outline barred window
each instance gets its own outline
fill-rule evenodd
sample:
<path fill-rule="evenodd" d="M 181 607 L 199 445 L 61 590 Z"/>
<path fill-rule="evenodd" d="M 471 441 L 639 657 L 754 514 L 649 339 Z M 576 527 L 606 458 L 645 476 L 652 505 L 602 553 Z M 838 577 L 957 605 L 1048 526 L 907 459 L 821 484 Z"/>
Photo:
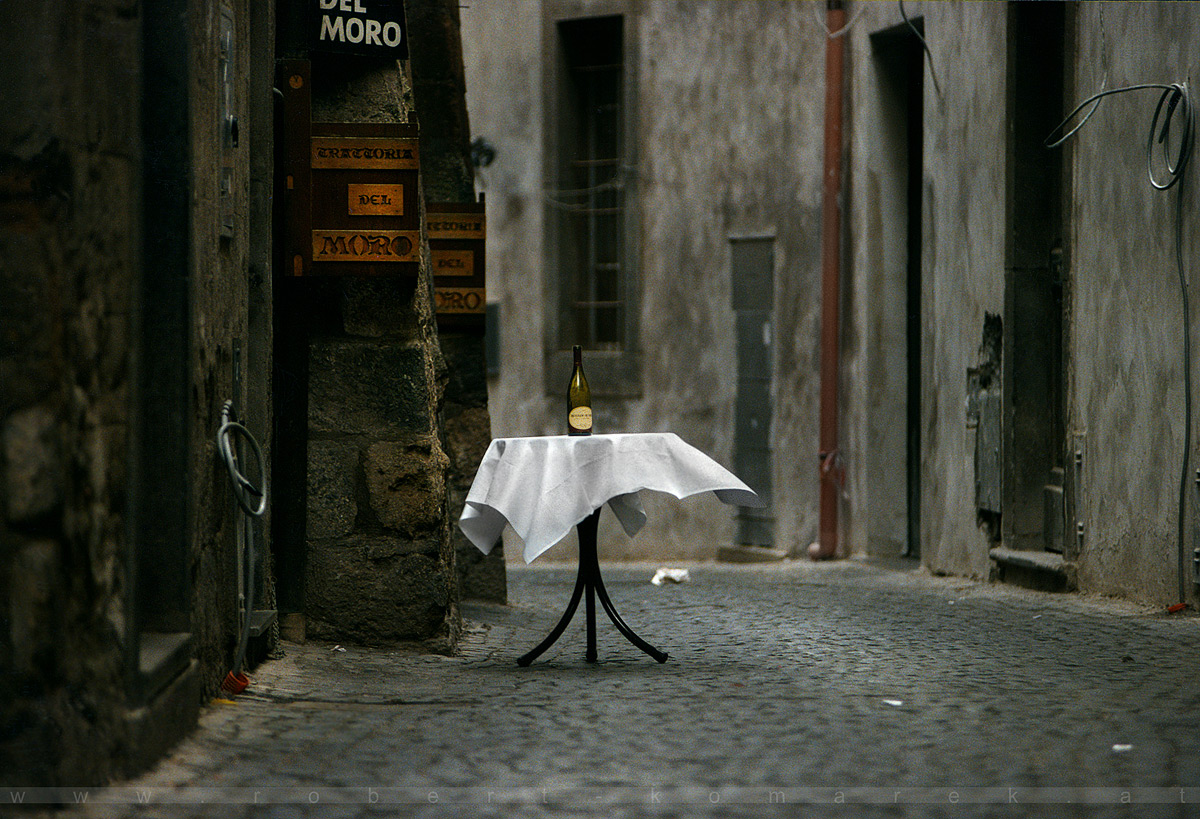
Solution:
<path fill-rule="evenodd" d="M 551 194 L 553 207 L 560 211 L 558 243 L 560 317 L 558 339 L 560 350 L 579 344 L 590 350 L 621 351 L 628 342 L 626 329 L 628 300 L 625 229 L 626 203 L 624 132 L 625 127 L 623 17 L 612 16 L 563 21 L 558 24 L 563 66 L 559 119 L 558 180 Z"/>

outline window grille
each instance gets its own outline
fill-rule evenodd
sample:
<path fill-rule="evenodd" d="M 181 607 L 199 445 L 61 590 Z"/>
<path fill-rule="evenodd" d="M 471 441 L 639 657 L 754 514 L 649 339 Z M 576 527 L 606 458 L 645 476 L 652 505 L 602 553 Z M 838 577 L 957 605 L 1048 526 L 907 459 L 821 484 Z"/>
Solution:
<path fill-rule="evenodd" d="M 562 212 L 559 243 L 561 311 L 560 349 L 579 343 L 587 349 L 620 351 L 625 347 L 627 298 L 625 251 L 625 236 L 624 75 L 623 22 L 620 16 L 567 21 L 558 24 L 565 65 L 565 90 L 560 120 L 559 177 L 551 203 Z"/>

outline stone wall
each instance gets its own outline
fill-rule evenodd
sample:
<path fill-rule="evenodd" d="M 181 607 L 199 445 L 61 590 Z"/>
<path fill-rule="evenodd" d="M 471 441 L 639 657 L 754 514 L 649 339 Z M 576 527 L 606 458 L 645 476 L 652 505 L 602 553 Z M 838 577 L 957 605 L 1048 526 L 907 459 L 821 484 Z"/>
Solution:
<path fill-rule="evenodd" d="M 262 403 L 265 366 L 258 354 L 269 349 L 269 283 L 246 273 L 254 264 L 250 197 L 252 152 L 269 177 L 270 131 L 260 131 L 232 156 L 230 231 L 221 236 L 221 129 L 192 128 L 192 121 L 218 123 L 219 12 L 226 7 L 237 43 L 231 58 L 233 112 L 246 111 L 252 49 L 269 56 L 274 24 L 270 13 L 242 2 L 141 5 L 116 1 L 82 8 L 19 2 L 0 7 L 0 23 L 22 36 L 2 38 L 0 56 L 7 72 L 0 99 L 13 112 L 0 127 L 0 494 L 0 768 L 12 783 L 58 785 L 99 783 L 147 764 L 192 726 L 203 698 L 214 695 L 229 668 L 237 632 L 235 518 L 229 483 L 213 442 L 225 399 L 241 398 L 240 414 L 264 443 L 270 422 Z M 268 304 L 266 320 L 251 330 L 249 301 Z M 173 515 L 158 520 L 146 503 L 167 496 Z M 171 576 L 170 611 L 160 609 L 159 579 Z M 153 449 L 168 416 L 170 453 Z M 159 654 L 164 630 L 174 631 L 176 651 Z M 164 325 L 172 344 L 165 351 L 150 344 Z M 235 347 L 241 351 L 242 384 L 234 382 Z M 142 112 L 148 98 L 155 118 L 151 124 Z M 160 551 L 145 554 L 151 532 Z M 170 291 L 170 305 L 153 297 Z M 259 378 L 257 392 L 244 383 Z"/>
<path fill-rule="evenodd" d="M 450 650 L 457 635 L 457 599 L 446 508 L 448 459 L 441 446 L 436 412 L 445 371 L 432 336 L 427 281 L 390 279 L 327 281 L 313 291 L 329 297 L 312 299 L 311 308 L 341 315 L 341 332 L 314 333 L 309 343 L 308 486 L 306 608 L 308 636 L 333 640 L 381 643 L 433 640 L 441 650 Z"/>
<path fill-rule="evenodd" d="M 315 279 L 288 283 L 300 290 L 303 315 L 289 318 L 307 325 L 307 506 L 304 605 L 306 635 L 315 638 L 373 644 L 420 642 L 435 650 L 452 651 L 461 627 L 454 555 L 451 544 L 446 474 L 449 466 L 439 419 L 448 371 L 437 340 L 428 249 L 423 241 L 418 277 Z M 407 64 L 384 60 L 313 54 L 312 59 L 312 120 L 322 122 L 407 122 L 417 113 Z"/>
<path fill-rule="evenodd" d="M 12 2 L 0 9 L 0 24 L 23 35 L 0 40 L 0 61 L 7 67 L 0 100 L 11 113 L 0 125 L 0 402 L 0 756 L 0 768 L 28 782 L 58 783 L 66 771 L 78 770 L 87 778 L 103 775 L 116 748 L 124 683 L 120 640 L 126 625 L 121 596 L 125 575 L 122 557 L 126 450 L 129 444 L 129 339 L 137 261 L 139 155 L 137 146 L 139 42 L 136 17 L 117 5 L 91 22 L 81 10 Z M 108 103 L 103 109 L 89 104 L 97 95 Z"/>
<path fill-rule="evenodd" d="M 469 148 L 471 133 L 468 118 L 458 3 L 453 0 L 411 0 L 406 5 L 407 22 L 414 33 L 411 57 L 413 89 L 421 124 L 422 185 L 426 202 L 475 204 L 476 196 Z M 481 324 L 476 333 L 440 327 L 439 341 L 449 376 L 443 408 L 444 442 L 450 465 L 448 475 L 450 498 L 449 515 L 452 522 L 459 520 L 475 471 L 492 439 Z M 503 603 L 507 599 L 503 547 L 501 543 L 486 557 L 465 537 L 456 525 L 452 525 L 452 535 L 461 596 Z"/>

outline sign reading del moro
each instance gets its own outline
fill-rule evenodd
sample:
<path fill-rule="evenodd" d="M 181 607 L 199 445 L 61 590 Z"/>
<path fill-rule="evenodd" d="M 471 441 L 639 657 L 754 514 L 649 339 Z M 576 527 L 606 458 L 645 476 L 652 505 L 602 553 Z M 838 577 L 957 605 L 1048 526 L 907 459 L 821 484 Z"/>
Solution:
<path fill-rule="evenodd" d="M 420 259 L 421 227 L 418 195 L 419 149 L 417 125 L 407 123 L 312 123 L 307 170 L 311 180 L 311 194 L 308 202 L 310 246 L 301 250 L 300 276 L 306 266 L 314 275 L 417 275 Z"/>
<path fill-rule="evenodd" d="M 311 29 L 311 48 L 320 51 L 389 57 L 396 59 L 408 59 L 408 45 L 403 0 L 312 0 L 313 22 Z"/>
<path fill-rule="evenodd" d="M 443 330 L 477 332 L 483 332 L 486 303 L 485 246 L 486 231 L 485 204 L 481 195 L 479 203 L 426 203 L 426 226 L 433 268 L 435 304 L 439 327 Z"/>

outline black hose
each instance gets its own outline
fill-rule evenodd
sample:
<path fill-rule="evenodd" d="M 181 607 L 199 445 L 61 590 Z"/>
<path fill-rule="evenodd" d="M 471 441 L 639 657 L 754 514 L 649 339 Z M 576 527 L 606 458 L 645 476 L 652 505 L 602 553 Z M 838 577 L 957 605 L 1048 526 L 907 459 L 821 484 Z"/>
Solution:
<path fill-rule="evenodd" d="M 226 401 L 222 410 L 222 422 L 217 435 L 218 450 L 227 468 L 241 513 L 239 522 L 244 528 L 244 538 L 246 546 L 246 594 L 244 606 L 244 621 L 231 674 L 240 674 L 245 657 L 251 626 L 251 614 L 253 610 L 256 553 L 254 547 L 252 517 L 261 517 L 266 508 L 267 499 L 265 463 L 260 446 L 248 429 L 237 421 L 232 401 Z M 256 459 L 259 472 L 259 480 L 257 486 L 247 479 L 240 470 L 234 439 L 235 434 L 246 440 Z"/>

